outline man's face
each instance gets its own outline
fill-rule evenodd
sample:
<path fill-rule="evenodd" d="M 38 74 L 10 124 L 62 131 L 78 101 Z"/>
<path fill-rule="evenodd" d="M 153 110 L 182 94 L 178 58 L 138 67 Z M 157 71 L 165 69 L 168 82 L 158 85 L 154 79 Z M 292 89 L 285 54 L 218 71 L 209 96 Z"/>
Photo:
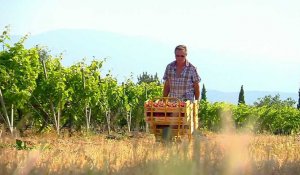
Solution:
<path fill-rule="evenodd" d="M 185 63 L 186 57 L 187 54 L 186 54 L 185 50 L 176 50 L 175 53 L 176 62 L 179 63 L 183 63 L 181 64 Z"/>

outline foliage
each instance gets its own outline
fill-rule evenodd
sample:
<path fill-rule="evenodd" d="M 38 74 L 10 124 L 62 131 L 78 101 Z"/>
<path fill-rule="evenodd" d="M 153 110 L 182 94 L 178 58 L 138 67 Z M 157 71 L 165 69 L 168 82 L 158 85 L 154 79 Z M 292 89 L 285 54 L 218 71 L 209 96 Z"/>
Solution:
<path fill-rule="evenodd" d="M 204 101 L 200 101 L 199 114 L 200 123 L 200 127 L 204 128 L 208 130 L 216 131 L 220 131 L 222 127 L 222 115 L 224 111 L 230 111 L 232 107 L 233 106 L 224 102 L 216 102 L 212 104 L 210 102 Z"/>
<path fill-rule="evenodd" d="M 149 83 L 154 82 L 158 84 L 159 85 L 161 84 L 159 79 L 157 73 L 155 75 L 151 75 L 146 72 L 143 72 L 142 75 L 140 75 L 137 77 L 138 81 L 137 83 L 140 84 L 143 82 L 145 83 Z"/>
<path fill-rule="evenodd" d="M 299 111 L 300 107 L 300 88 L 298 94 L 299 94 L 297 108 Z"/>
<path fill-rule="evenodd" d="M 38 58 L 38 52 L 36 48 L 27 49 L 24 47 L 24 43 L 27 38 L 27 36 L 22 37 L 18 42 L 12 45 L 9 44 L 5 41 L 11 39 L 8 35 L 8 29 L 0 36 L 0 42 L 3 46 L 3 51 L 0 52 L 0 81 L 1 103 L 1 107 L 3 115 L 0 116 L 5 116 L 5 122 L 9 127 L 12 134 L 13 132 L 14 122 L 15 118 L 14 116 L 17 112 L 18 116 L 17 120 L 21 121 L 25 114 L 28 114 L 30 110 L 27 107 L 29 99 L 31 98 L 32 92 L 37 86 L 36 81 L 35 81 L 40 71 L 40 66 Z"/>
<path fill-rule="evenodd" d="M 6 49 L 0 53 L 0 87 L 3 92 L 5 99 L 6 104 L 9 106 L 13 104 L 20 109 L 24 109 L 26 104 L 29 99 L 31 95 L 31 91 L 36 88 L 36 84 L 35 79 L 37 78 L 40 71 L 40 68 L 37 51 L 35 48 L 29 49 L 24 49 L 24 41 L 26 40 L 26 36 L 12 46 L 6 44 Z"/>
<path fill-rule="evenodd" d="M 251 131 L 255 132 L 256 130 L 256 122 L 258 118 L 257 112 L 257 108 L 252 107 L 254 106 L 249 106 L 245 104 L 241 104 L 233 107 L 233 117 L 234 123 L 237 129 Z"/>
<path fill-rule="evenodd" d="M 245 104 L 244 93 L 243 85 L 242 84 L 239 94 L 238 101 L 238 105 L 243 104 Z"/>
<path fill-rule="evenodd" d="M 257 107 L 267 106 L 268 107 L 275 106 L 277 107 L 288 106 L 292 107 L 296 102 L 292 99 L 290 98 L 286 98 L 288 99 L 282 100 L 280 99 L 280 95 L 278 94 L 273 97 L 270 95 L 268 95 L 262 98 L 260 98 L 253 104 Z"/>
<path fill-rule="evenodd" d="M 236 129 L 241 130 L 246 130 L 258 133 L 263 133 L 267 132 L 277 134 L 285 134 L 300 133 L 300 111 L 293 107 L 293 102 L 289 98 L 285 100 L 281 100 L 277 94 L 275 97 L 266 96 L 259 101 L 256 106 L 250 106 L 242 104 L 236 106 L 222 102 L 211 103 L 204 101 L 200 101 L 200 109 L 199 113 L 200 123 L 201 127 L 205 129 L 215 131 L 219 131 L 223 128 L 222 121 L 226 117 L 230 116 L 232 118 L 232 122 L 228 122 L 225 127 L 229 125 L 233 125 Z"/>
<path fill-rule="evenodd" d="M 280 107 L 276 106 L 266 107 L 268 106 L 264 106 L 259 108 L 258 113 L 260 117 L 259 117 L 257 122 L 258 128 L 261 131 L 265 131 L 277 134 L 285 134 L 298 133 L 300 130 L 300 119 L 299 121 L 300 114 L 299 110 L 289 106 L 284 106 Z"/>
<path fill-rule="evenodd" d="M 18 150 L 30 150 L 33 148 L 31 147 L 26 145 L 28 144 L 24 141 L 17 139 L 16 138 L 15 148 Z"/>
<path fill-rule="evenodd" d="M 201 93 L 201 101 L 204 100 L 202 101 L 207 101 L 206 91 L 207 93 L 207 91 L 204 84 L 203 83 L 203 87 Z"/>

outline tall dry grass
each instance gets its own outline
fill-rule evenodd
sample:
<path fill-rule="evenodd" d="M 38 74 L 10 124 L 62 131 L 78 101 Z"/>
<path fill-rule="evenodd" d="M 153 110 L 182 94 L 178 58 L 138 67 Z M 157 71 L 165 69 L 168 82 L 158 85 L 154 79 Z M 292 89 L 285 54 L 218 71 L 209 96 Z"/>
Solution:
<path fill-rule="evenodd" d="M 103 135 L 78 136 L 61 138 L 53 134 L 45 134 L 41 136 L 33 136 L 21 138 L 33 149 L 29 150 L 18 150 L 14 147 L 15 143 L 15 138 L 6 136 L 2 136 L 0 140 L 0 174 L 113 174 L 122 174 L 134 175 L 147 174 L 151 175 L 180 174 L 196 174 L 239 175 L 247 175 L 251 174 L 260 175 L 296 175 L 300 174 L 300 144 L 298 136 L 254 135 L 248 132 L 243 132 L 237 133 L 232 122 L 230 110 L 222 113 L 223 132 L 218 134 L 205 132 L 199 133 L 194 135 L 192 141 L 184 140 L 179 143 L 163 143 L 155 142 L 154 136 L 143 133 L 138 133 L 132 137 L 123 137 L 119 139 L 108 139 Z"/>
<path fill-rule="evenodd" d="M 101 135 L 85 137 L 77 137 L 61 139 L 54 136 L 48 136 L 29 138 L 23 138 L 34 147 L 32 150 L 17 150 L 14 146 L 14 138 L 1 138 L 0 155 L 0 174 L 222 174 L 226 175 L 243 174 L 259 174 L 263 175 L 274 174 L 299 174 L 300 170 L 300 146 L 299 142 L 295 136 L 279 136 L 261 135 L 231 134 L 227 133 L 225 134 L 217 134 L 199 135 L 194 137 L 191 143 L 184 141 L 180 143 L 171 143 L 165 144 L 156 142 L 153 136 L 142 134 L 142 136 L 137 138 L 124 138 L 120 140 L 110 140 Z"/>

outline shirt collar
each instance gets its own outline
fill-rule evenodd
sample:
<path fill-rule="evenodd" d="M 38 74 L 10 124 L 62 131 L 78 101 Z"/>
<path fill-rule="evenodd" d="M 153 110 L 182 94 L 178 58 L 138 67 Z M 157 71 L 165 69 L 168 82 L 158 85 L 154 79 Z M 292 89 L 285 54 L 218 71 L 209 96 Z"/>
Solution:
<path fill-rule="evenodd" d="M 190 64 L 188 60 L 186 58 L 186 63 L 185 65 L 187 68 Z M 176 66 L 176 60 L 172 62 L 172 66 Z"/>

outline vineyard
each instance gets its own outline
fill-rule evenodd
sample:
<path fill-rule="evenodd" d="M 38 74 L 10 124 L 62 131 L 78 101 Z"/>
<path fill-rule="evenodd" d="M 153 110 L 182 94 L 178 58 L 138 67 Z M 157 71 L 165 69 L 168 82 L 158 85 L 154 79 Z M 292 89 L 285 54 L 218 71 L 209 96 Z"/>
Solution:
<path fill-rule="evenodd" d="M 26 168 L 28 159 L 38 163 L 37 168 L 33 168 L 33 174 L 45 173 L 60 174 L 66 168 L 68 174 L 77 173 L 81 174 L 92 173 L 110 174 L 130 171 L 122 174 L 139 174 L 144 171 L 148 174 L 164 174 L 169 171 L 166 167 L 173 167 L 172 171 L 187 172 L 191 174 L 199 174 L 195 167 L 202 167 L 201 173 L 213 174 L 217 172 L 225 174 L 272 174 L 277 171 L 283 174 L 294 174 L 294 170 L 299 172 L 299 145 L 297 135 L 300 131 L 300 111 L 294 107 L 296 102 L 290 99 L 281 100 L 279 96 L 267 96 L 257 100 L 253 105 L 240 104 L 238 105 L 221 102 L 212 103 L 203 99 L 199 102 L 197 108 L 198 121 L 199 125 L 192 144 L 183 143 L 176 145 L 171 144 L 168 150 L 164 144 L 154 142 L 153 136 L 147 134 L 148 126 L 145 120 L 145 114 L 144 107 L 158 107 L 172 109 L 187 107 L 185 102 L 173 102 L 153 101 L 157 97 L 161 97 L 163 86 L 158 82 L 147 82 L 135 83 L 132 77 L 128 77 L 124 82 L 120 82 L 110 73 L 103 75 L 102 68 L 105 64 L 105 59 L 95 59 L 89 63 L 83 60 L 68 67 L 61 65 L 62 56 L 52 56 L 46 47 L 38 46 L 31 48 L 25 48 L 24 44 L 28 36 L 23 37 L 17 43 L 11 43 L 8 28 L 0 37 L 0 44 L 3 49 L 0 53 L 0 131 L 0 151 L 1 156 L 6 155 L 0 162 L 0 173 L 18 173 L 20 167 L 17 160 L 21 160 Z M 224 150 L 234 151 L 224 139 L 229 136 L 220 137 L 215 133 L 256 134 L 262 134 L 262 136 L 250 136 L 244 145 L 239 142 L 236 145 L 245 164 L 238 163 L 239 167 L 234 166 L 238 158 L 232 157 Z M 29 138 L 30 142 L 20 141 L 15 143 L 15 138 Z M 246 147 L 250 157 L 243 157 L 242 153 Z M 238 135 L 233 138 L 243 142 L 243 138 Z M 59 159 L 55 161 L 50 160 L 48 154 Z M 69 162 L 63 162 L 62 157 L 70 157 Z M 154 118 L 167 114 L 153 113 Z M 161 171 L 155 170 L 160 164 L 169 165 L 160 167 Z M 285 135 L 275 139 L 273 134 Z M 178 153 L 180 159 L 176 160 L 174 152 Z M 185 165 L 180 169 L 174 168 L 181 164 Z M 207 136 L 202 133 L 214 133 Z M 76 161 L 76 154 L 81 160 Z M 10 157 L 17 158 L 10 162 Z M 134 136 L 129 133 L 139 133 Z M 100 157 L 95 157 L 100 151 Z M 273 141 L 268 144 L 267 139 Z M 31 150 L 38 150 L 34 154 Z M 224 165 L 232 168 L 226 169 Z M 264 136 L 271 133 L 270 137 Z M 197 140 L 198 136 L 204 137 Z M 273 145 L 281 145 L 280 148 Z M 291 152 L 285 152 L 289 148 Z M 232 158 L 232 162 L 226 160 Z M 72 167 L 77 168 L 76 172 Z"/>
<path fill-rule="evenodd" d="M 162 87 L 155 83 L 143 84 L 135 84 L 131 77 L 121 84 L 110 74 L 102 75 L 101 70 L 104 61 L 95 60 L 88 64 L 83 61 L 69 67 L 63 67 L 60 61 L 62 57 L 54 57 L 48 54 L 46 50 L 38 47 L 28 49 L 24 48 L 25 36 L 17 43 L 10 45 L 5 42 L 10 37 L 4 33 L 0 40 L 4 48 L 0 53 L 0 64 L 1 70 L 0 74 L 1 112 L 1 122 L 13 132 L 14 128 L 21 131 L 27 128 L 31 128 L 41 132 L 53 129 L 59 134 L 61 128 L 69 128 L 76 131 L 85 130 L 108 130 L 115 129 L 126 126 L 130 131 L 130 127 L 139 128 L 144 126 L 143 111 L 141 107 L 146 99 L 161 95 Z"/>

